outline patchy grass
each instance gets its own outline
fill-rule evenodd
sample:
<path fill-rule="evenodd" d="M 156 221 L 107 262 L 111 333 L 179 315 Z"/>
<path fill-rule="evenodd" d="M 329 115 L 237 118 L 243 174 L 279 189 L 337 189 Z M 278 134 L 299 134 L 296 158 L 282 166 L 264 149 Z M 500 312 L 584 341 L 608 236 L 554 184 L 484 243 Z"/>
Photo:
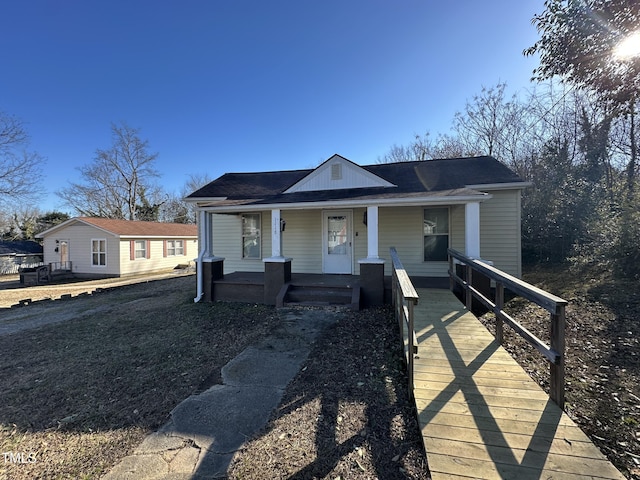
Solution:
<path fill-rule="evenodd" d="M 44 478 L 97 478 L 141 441 L 145 436 L 168 420 L 168 413 L 183 399 L 218 382 L 221 367 L 246 347 L 271 331 L 277 323 L 275 311 L 270 307 L 241 304 L 193 304 L 194 277 L 184 277 L 119 288 L 100 294 L 64 302 L 66 313 L 73 312 L 73 320 L 0 338 L 0 376 L 2 383 L 0 394 L 0 452 L 22 453 L 24 463 L 0 462 L 0 478 L 21 479 Z M 46 309 L 36 309 L 37 315 L 46 315 Z M 62 302 L 51 302 L 56 309 Z"/>

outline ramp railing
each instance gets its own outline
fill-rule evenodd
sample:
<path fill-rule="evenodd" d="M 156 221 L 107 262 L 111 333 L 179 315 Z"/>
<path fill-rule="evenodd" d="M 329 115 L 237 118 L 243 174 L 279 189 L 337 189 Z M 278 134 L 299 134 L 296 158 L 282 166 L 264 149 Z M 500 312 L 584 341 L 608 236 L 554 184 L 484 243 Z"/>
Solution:
<path fill-rule="evenodd" d="M 550 365 L 550 396 L 560 407 L 564 409 L 565 339 L 565 308 L 568 302 L 561 298 L 544 291 L 479 260 L 468 257 L 454 249 L 449 249 L 449 273 L 451 291 L 458 283 L 464 290 L 465 306 L 471 311 L 474 298 L 495 314 L 496 319 L 495 323 L 496 339 L 501 345 L 503 341 L 503 324 L 507 323 L 516 333 L 533 346 L 546 358 Z M 540 306 L 550 313 L 550 345 L 547 345 L 504 311 L 504 296 L 505 289 Z M 483 276 L 491 281 L 495 281 L 495 296 L 480 291 L 476 286 L 474 274 Z M 456 264 L 463 266 L 463 277 L 459 276 L 456 270 Z"/>
<path fill-rule="evenodd" d="M 407 364 L 409 396 L 413 399 L 414 387 L 414 357 L 418 352 L 418 344 L 414 328 L 414 307 L 418 302 L 418 295 L 408 275 L 401 262 L 395 247 L 391 247 L 390 252 L 392 263 L 392 301 L 394 309 L 396 321 L 398 321 L 402 346 Z"/>

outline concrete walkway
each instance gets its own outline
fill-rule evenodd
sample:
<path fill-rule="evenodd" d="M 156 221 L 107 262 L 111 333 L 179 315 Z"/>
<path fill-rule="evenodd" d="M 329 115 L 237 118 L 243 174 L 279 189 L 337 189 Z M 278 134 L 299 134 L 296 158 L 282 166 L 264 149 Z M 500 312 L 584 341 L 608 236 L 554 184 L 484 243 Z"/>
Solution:
<path fill-rule="evenodd" d="M 247 440 L 264 426 L 279 403 L 287 385 L 297 373 L 310 352 L 311 345 L 324 329 L 338 320 L 342 314 L 340 310 L 318 309 L 281 309 L 279 313 L 282 326 L 258 344 L 247 348 L 223 367 L 222 374 L 223 384 L 214 386 L 202 393 L 189 397 L 172 410 L 170 420 L 158 431 L 148 436 L 130 456 L 126 457 L 105 476 L 103 480 L 187 480 L 224 478 L 234 454 Z"/>

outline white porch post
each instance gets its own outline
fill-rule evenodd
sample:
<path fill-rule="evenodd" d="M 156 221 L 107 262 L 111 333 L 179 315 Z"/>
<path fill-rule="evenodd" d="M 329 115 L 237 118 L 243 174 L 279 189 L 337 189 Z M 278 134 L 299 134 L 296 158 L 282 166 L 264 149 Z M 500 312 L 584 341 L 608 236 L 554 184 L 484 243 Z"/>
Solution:
<path fill-rule="evenodd" d="M 479 259 L 480 257 L 480 202 L 473 202 L 465 204 L 465 254 L 469 257 Z"/>
<path fill-rule="evenodd" d="M 367 206 L 367 259 L 379 259 L 379 239 L 378 216 L 378 206 Z"/>
<path fill-rule="evenodd" d="M 271 210 L 271 223 L 272 245 L 272 258 L 279 258 L 283 257 L 282 250 L 282 243 L 281 210 L 277 209 Z"/>
<path fill-rule="evenodd" d="M 367 257 L 358 261 L 360 270 L 361 302 L 362 306 L 369 306 L 382 305 L 384 302 L 384 259 L 379 257 L 379 227 L 378 206 L 368 206 L 366 212 L 367 236 Z"/>
<path fill-rule="evenodd" d="M 198 219 L 198 230 L 199 254 L 196 260 L 197 264 L 197 294 L 193 302 L 198 302 L 204 297 L 206 301 L 211 300 L 212 282 L 223 277 L 223 266 L 224 258 L 215 256 L 213 252 L 213 224 L 212 213 L 200 209 Z"/>
<path fill-rule="evenodd" d="M 209 244 L 210 240 L 209 239 L 210 233 L 207 227 L 208 222 L 207 221 L 208 214 L 203 210 L 198 211 L 198 226 L 199 253 L 196 260 L 197 264 L 196 272 L 197 278 L 197 294 L 193 302 L 199 302 L 204 293 L 203 262 L 203 257 L 208 256 Z"/>

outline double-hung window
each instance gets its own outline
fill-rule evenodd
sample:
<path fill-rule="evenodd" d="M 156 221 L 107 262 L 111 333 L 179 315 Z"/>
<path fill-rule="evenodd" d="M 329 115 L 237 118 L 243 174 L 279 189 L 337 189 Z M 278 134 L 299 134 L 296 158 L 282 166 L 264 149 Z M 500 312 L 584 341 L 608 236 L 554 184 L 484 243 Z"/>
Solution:
<path fill-rule="evenodd" d="M 134 258 L 137 259 L 142 259 L 147 258 L 147 241 L 145 240 L 135 240 L 134 247 Z"/>
<path fill-rule="evenodd" d="M 106 239 L 92 239 L 91 242 L 92 266 L 106 266 Z"/>
<path fill-rule="evenodd" d="M 424 261 L 447 261 L 448 257 L 447 250 L 449 246 L 449 209 L 445 207 L 443 208 L 428 208 L 424 209 L 423 225 L 424 247 Z"/>
<path fill-rule="evenodd" d="M 254 214 L 242 214 L 242 257 L 246 259 L 261 259 L 261 216 L 258 212 Z"/>
<path fill-rule="evenodd" d="M 166 252 L 167 256 L 180 256 L 184 255 L 184 245 L 183 240 L 166 240 Z"/>

